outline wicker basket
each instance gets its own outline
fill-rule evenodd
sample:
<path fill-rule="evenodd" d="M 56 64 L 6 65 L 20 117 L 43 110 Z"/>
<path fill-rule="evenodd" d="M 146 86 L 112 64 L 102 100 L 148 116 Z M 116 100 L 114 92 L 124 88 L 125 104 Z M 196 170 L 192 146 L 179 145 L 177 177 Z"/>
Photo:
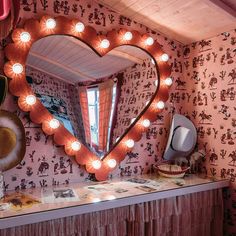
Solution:
<path fill-rule="evenodd" d="M 175 171 L 171 170 L 171 167 L 174 165 L 168 164 L 161 164 L 154 167 L 157 169 L 159 175 L 164 176 L 162 177 L 175 178 L 180 178 L 184 177 L 185 174 L 190 167 L 179 167 L 182 169 L 178 171 Z M 168 169 L 170 170 L 167 170 Z"/>

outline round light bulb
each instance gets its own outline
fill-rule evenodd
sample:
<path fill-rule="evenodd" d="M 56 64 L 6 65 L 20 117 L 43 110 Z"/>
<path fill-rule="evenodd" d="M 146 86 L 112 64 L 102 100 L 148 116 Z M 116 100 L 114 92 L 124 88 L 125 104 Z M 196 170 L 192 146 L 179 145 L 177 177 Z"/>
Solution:
<path fill-rule="evenodd" d="M 53 129 L 57 129 L 60 125 L 60 123 L 57 119 L 53 118 L 49 123 L 50 127 Z"/>
<path fill-rule="evenodd" d="M 134 140 L 130 139 L 126 141 L 126 145 L 129 149 L 130 148 L 134 147 Z"/>
<path fill-rule="evenodd" d="M 101 165 L 101 161 L 97 160 L 96 160 L 92 162 L 92 165 L 94 169 L 100 169 L 102 164 Z"/>
<path fill-rule="evenodd" d="M 172 78 L 169 77 L 165 79 L 165 83 L 167 86 L 171 86 L 173 82 L 172 79 Z"/>
<path fill-rule="evenodd" d="M 109 159 L 107 163 L 110 168 L 114 168 L 115 167 L 117 163 L 115 159 L 110 159 L 110 161 Z"/>
<path fill-rule="evenodd" d="M 56 21 L 54 19 L 50 18 L 49 19 L 48 18 L 46 22 L 46 26 L 48 29 L 52 29 L 56 27 Z"/>
<path fill-rule="evenodd" d="M 101 47 L 105 49 L 109 47 L 110 45 L 110 44 L 109 40 L 105 39 L 104 38 L 101 42 Z"/>
<path fill-rule="evenodd" d="M 155 85 L 157 88 L 158 84 L 158 80 L 155 80 Z"/>
<path fill-rule="evenodd" d="M 36 97 L 33 95 L 28 95 L 26 98 L 26 103 L 29 105 L 34 105 L 36 102 Z"/>
<path fill-rule="evenodd" d="M 150 46 L 154 43 L 154 39 L 152 37 L 148 37 L 145 42 L 146 45 Z"/>
<path fill-rule="evenodd" d="M 149 127 L 151 123 L 150 124 L 150 120 L 146 119 L 145 120 L 144 119 L 142 123 L 145 128 L 148 128 Z"/>
<path fill-rule="evenodd" d="M 157 106 L 158 109 L 164 109 L 165 105 L 166 104 L 162 101 L 159 101 L 156 106 Z"/>
<path fill-rule="evenodd" d="M 161 55 L 161 60 L 165 62 L 169 60 L 169 58 L 168 54 L 165 53 Z"/>
<path fill-rule="evenodd" d="M 27 32 L 22 32 L 20 35 L 20 40 L 25 43 L 29 42 L 31 39 L 31 37 L 29 33 Z"/>
<path fill-rule="evenodd" d="M 81 147 L 81 146 L 80 142 L 76 141 L 74 141 L 71 145 L 72 150 L 75 151 L 79 151 Z"/>
<path fill-rule="evenodd" d="M 75 26 L 76 33 L 77 32 L 79 32 L 80 33 L 84 31 L 85 27 L 83 23 L 82 22 L 78 22 Z"/>
<path fill-rule="evenodd" d="M 13 72 L 16 74 L 21 74 L 23 71 L 23 66 L 19 63 L 15 63 L 12 67 Z"/>
<path fill-rule="evenodd" d="M 126 32 L 124 36 L 124 39 L 127 40 L 131 40 L 133 36 L 131 32 Z"/>

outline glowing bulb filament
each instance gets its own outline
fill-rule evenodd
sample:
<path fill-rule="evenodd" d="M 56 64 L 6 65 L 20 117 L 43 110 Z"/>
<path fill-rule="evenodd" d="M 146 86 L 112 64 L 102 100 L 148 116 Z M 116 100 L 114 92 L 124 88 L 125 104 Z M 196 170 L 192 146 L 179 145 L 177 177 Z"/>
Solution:
<path fill-rule="evenodd" d="M 92 165 L 94 169 L 100 169 L 102 164 L 101 165 L 101 161 L 97 160 L 96 160 L 92 162 Z"/>
<path fill-rule="evenodd" d="M 110 161 L 109 159 L 107 163 L 110 168 L 114 168 L 115 167 L 117 163 L 115 159 L 110 159 Z"/>
<path fill-rule="evenodd" d="M 56 26 L 56 21 L 54 19 L 50 18 L 48 20 L 47 18 L 46 25 L 47 29 L 54 29 Z"/>
<path fill-rule="evenodd" d="M 129 149 L 130 148 L 134 147 L 134 140 L 130 139 L 126 141 L 126 145 Z"/>
<path fill-rule="evenodd" d="M 129 40 L 131 40 L 133 36 L 131 32 L 126 32 L 124 36 L 124 39 L 128 41 Z"/>
<path fill-rule="evenodd" d="M 160 109 L 164 109 L 165 105 L 166 104 L 162 101 L 159 101 L 157 104 L 157 108 Z"/>
<path fill-rule="evenodd" d="M 29 105 L 34 105 L 36 102 L 36 97 L 33 95 L 28 95 L 26 98 L 26 103 Z"/>
<path fill-rule="evenodd" d="M 169 58 L 168 54 L 164 53 L 166 54 L 162 54 L 161 59 L 162 61 L 166 62 L 170 59 Z"/>
<path fill-rule="evenodd" d="M 57 119 L 53 118 L 49 123 L 50 127 L 53 129 L 57 129 L 60 125 L 60 123 Z"/>
<path fill-rule="evenodd" d="M 23 71 L 23 66 L 19 63 L 15 63 L 12 67 L 13 72 L 16 74 L 21 74 Z"/>
<path fill-rule="evenodd" d="M 27 32 L 22 32 L 20 35 L 20 40 L 25 43 L 29 42 L 31 39 L 31 37 L 29 33 Z"/>
<path fill-rule="evenodd" d="M 81 146 L 80 142 L 76 141 L 74 141 L 71 145 L 72 150 L 75 151 L 79 151 L 81 147 Z"/>
<path fill-rule="evenodd" d="M 78 22 L 75 26 L 76 33 L 77 32 L 79 32 L 80 33 L 84 31 L 85 27 L 83 23 L 82 22 Z"/>
<path fill-rule="evenodd" d="M 104 38 L 101 42 L 101 47 L 105 49 L 109 47 L 110 45 L 110 44 L 109 40 L 105 39 Z"/>
<path fill-rule="evenodd" d="M 165 83 L 167 86 L 171 86 L 173 82 L 172 79 L 172 78 L 169 77 L 165 79 Z"/>
<path fill-rule="evenodd" d="M 142 123 L 145 128 L 148 128 L 149 127 L 151 123 L 150 124 L 150 120 L 146 119 L 145 120 L 144 119 Z"/>
<path fill-rule="evenodd" d="M 150 46 L 154 43 L 154 39 L 152 37 L 148 37 L 145 42 L 146 45 Z"/>

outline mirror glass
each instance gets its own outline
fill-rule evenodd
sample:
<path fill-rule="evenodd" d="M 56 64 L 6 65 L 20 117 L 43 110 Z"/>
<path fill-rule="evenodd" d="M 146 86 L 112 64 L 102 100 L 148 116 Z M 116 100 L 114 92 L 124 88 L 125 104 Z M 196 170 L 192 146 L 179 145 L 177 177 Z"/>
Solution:
<path fill-rule="evenodd" d="M 155 92 L 157 84 L 157 78 L 158 74 L 153 60 L 145 51 L 133 46 L 121 46 L 114 49 L 104 56 L 101 57 L 88 46 L 79 40 L 70 36 L 53 35 L 39 40 L 32 45 L 28 56 L 26 66 L 26 78 L 28 82 L 32 87 L 36 95 L 44 105 L 69 131 L 98 156 L 102 157 L 110 150 L 129 127 L 143 110 Z"/>

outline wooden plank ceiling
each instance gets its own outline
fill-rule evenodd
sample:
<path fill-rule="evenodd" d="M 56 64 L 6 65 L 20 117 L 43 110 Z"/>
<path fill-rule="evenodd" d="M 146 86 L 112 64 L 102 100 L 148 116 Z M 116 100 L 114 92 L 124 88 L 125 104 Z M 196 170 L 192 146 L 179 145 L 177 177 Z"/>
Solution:
<path fill-rule="evenodd" d="M 143 60 L 150 57 L 147 53 L 137 47 L 127 46 L 118 47 L 109 52 L 108 54 L 101 58 L 88 46 L 75 38 L 68 36 L 62 36 L 58 35 L 44 38 L 33 44 L 27 59 L 27 65 L 33 68 L 71 84 L 74 84 L 78 82 L 89 81 L 94 81 L 97 79 L 107 77 L 128 67 L 132 66 L 136 63 L 143 63 Z"/>
<path fill-rule="evenodd" d="M 197 41 L 215 36 L 223 32 L 236 28 L 236 0 L 96 0 L 100 3 L 123 15 L 147 26 L 154 30 L 161 32 L 170 38 L 178 41 L 184 44 L 188 44 Z"/>

